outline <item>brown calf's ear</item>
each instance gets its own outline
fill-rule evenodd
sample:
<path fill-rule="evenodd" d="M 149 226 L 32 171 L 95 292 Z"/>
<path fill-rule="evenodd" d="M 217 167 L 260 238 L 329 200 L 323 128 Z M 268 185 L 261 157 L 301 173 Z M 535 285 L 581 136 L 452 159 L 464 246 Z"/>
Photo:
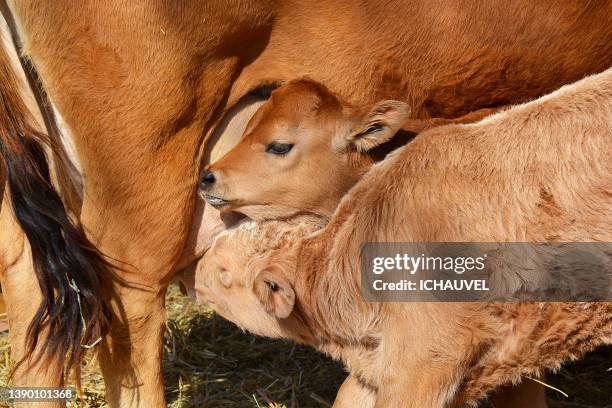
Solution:
<path fill-rule="evenodd" d="M 295 302 L 295 293 L 290 283 L 279 266 L 272 265 L 259 273 L 255 279 L 253 286 L 254 293 L 259 299 L 267 312 L 274 315 L 275 317 L 283 319 L 288 317 L 292 312 Z"/>
<path fill-rule="evenodd" d="M 410 109 L 406 103 L 392 100 L 386 100 L 374 104 L 356 123 L 351 130 L 347 138 L 347 147 L 351 146 L 360 152 L 366 152 L 377 146 L 390 140 L 406 121 L 410 114 Z"/>

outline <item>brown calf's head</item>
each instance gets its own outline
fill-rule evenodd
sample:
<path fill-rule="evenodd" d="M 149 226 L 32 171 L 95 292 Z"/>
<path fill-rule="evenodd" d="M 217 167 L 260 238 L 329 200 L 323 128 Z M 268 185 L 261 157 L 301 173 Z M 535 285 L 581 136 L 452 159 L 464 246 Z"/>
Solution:
<path fill-rule="evenodd" d="M 249 123 L 241 141 L 223 157 L 206 168 L 202 174 L 200 185 L 201 193 L 209 203 L 219 208 L 238 211 L 254 219 L 267 219 L 288 217 L 302 213 L 330 216 L 343 195 L 374 162 L 368 153 L 377 146 L 390 140 L 408 117 L 409 110 L 406 104 L 396 101 L 384 101 L 358 109 L 344 102 L 320 84 L 307 80 L 298 80 L 281 87 L 273 92 L 270 99 L 258 110 Z"/>
<path fill-rule="evenodd" d="M 296 296 L 293 285 L 295 267 L 291 250 L 293 242 L 314 231 L 319 225 L 307 224 L 291 225 L 285 222 L 272 221 L 261 224 L 247 223 L 226 232 L 219 236 L 213 246 L 199 263 L 195 275 L 195 290 L 197 300 L 209 303 L 217 313 L 244 329 L 256 334 L 271 337 L 290 338 L 301 343 L 311 343 L 312 337 L 300 318 L 293 313 L 296 302 Z"/>

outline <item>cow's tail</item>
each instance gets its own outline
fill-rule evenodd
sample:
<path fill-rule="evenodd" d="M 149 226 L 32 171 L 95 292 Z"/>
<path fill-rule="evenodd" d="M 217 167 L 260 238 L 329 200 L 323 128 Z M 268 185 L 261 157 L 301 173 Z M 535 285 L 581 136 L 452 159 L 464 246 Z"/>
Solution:
<path fill-rule="evenodd" d="M 57 148 L 47 135 L 37 130 L 34 119 L 22 99 L 17 78 L 13 71 L 7 51 L 0 40 L 0 166 L 4 167 L 8 185 L 8 190 L 14 214 L 30 245 L 34 269 L 42 294 L 42 302 L 28 328 L 26 344 L 29 356 L 38 345 L 41 350 L 34 358 L 51 358 L 62 364 L 62 370 L 75 368 L 78 378 L 80 362 L 88 347 L 96 343 L 108 330 L 109 308 L 103 299 L 100 278 L 107 265 L 99 254 L 88 241 L 81 227 L 71 220 L 57 191 L 52 184 L 44 146 L 52 150 Z"/>

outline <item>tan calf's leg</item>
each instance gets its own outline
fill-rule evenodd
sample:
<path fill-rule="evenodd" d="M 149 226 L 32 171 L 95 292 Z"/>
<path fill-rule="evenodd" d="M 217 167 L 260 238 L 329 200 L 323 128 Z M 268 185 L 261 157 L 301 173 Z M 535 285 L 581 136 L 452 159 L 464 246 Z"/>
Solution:
<path fill-rule="evenodd" d="M 373 408 L 376 402 L 375 395 L 373 391 L 362 384 L 354 376 L 349 375 L 342 384 L 339 390 L 333 405 L 333 408 Z"/>
<path fill-rule="evenodd" d="M 26 337 L 27 329 L 40 303 L 41 297 L 39 288 L 32 265 L 29 246 L 22 232 L 13 220 L 12 213 L 5 199 L 3 205 L 0 209 L 0 280 L 7 309 L 9 324 L 9 336 L 11 347 L 11 361 L 13 366 L 24 357 L 26 350 Z M 53 361 L 42 359 L 36 360 L 29 357 L 15 370 L 11 385 L 17 387 L 23 386 L 32 387 L 61 387 L 61 361 Z M 22 403 L 19 407 L 47 408 L 64 406 L 64 403 Z M 40 352 L 43 347 L 37 346 L 34 355 Z M 44 343 L 44 338 L 40 338 L 38 344 Z"/>
<path fill-rule="evenodd" d="M 516 386 L 510 386 L 504 387 L 494 393 L 491 398 L 496 408 L 547 408 L 545 392 L 544 387 L 532 381 L 526 381 Z M 373 391 L 364 386 L 354 377 L 349 375 L 340 388 L 334 402 L 333 408 L 374 408 L 376 401 L 376 397 Z"/>

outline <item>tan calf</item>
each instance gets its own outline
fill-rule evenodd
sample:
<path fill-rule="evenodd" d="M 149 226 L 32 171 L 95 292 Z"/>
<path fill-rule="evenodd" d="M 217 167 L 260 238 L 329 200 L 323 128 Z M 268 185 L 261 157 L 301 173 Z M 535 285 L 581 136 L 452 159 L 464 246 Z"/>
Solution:
<path fill-rule="evenodd" d="M 206 255 L 197 276 L 197 293 L 211 302 L 219 313 L 246 329 L 262 335 L 288 338 L 314 346 L 345 362 L 352 375 L 363 387 L 374 391 L 377 407 L 450 407 L 472 404 L 500 385 L 519 382 L 522 376 L 537 376 L 602 344 L 612 343 L 612 303 L 367 303 L 361 300 L 359 255 L 364 242 L 497 241 L 612 241 L 612 166 L 608 159 L 612 153 L 612 69 L 563 88 L 536 101 L 509 110 L 473 125 L 453 125 L 428 131 L 372 169 L 342 201 L 329 224 L 322 231 L 309 235 L 315 228 L 308 225 L 292 226 L 279 222 L 250 225 L 223 234 Z"/>

